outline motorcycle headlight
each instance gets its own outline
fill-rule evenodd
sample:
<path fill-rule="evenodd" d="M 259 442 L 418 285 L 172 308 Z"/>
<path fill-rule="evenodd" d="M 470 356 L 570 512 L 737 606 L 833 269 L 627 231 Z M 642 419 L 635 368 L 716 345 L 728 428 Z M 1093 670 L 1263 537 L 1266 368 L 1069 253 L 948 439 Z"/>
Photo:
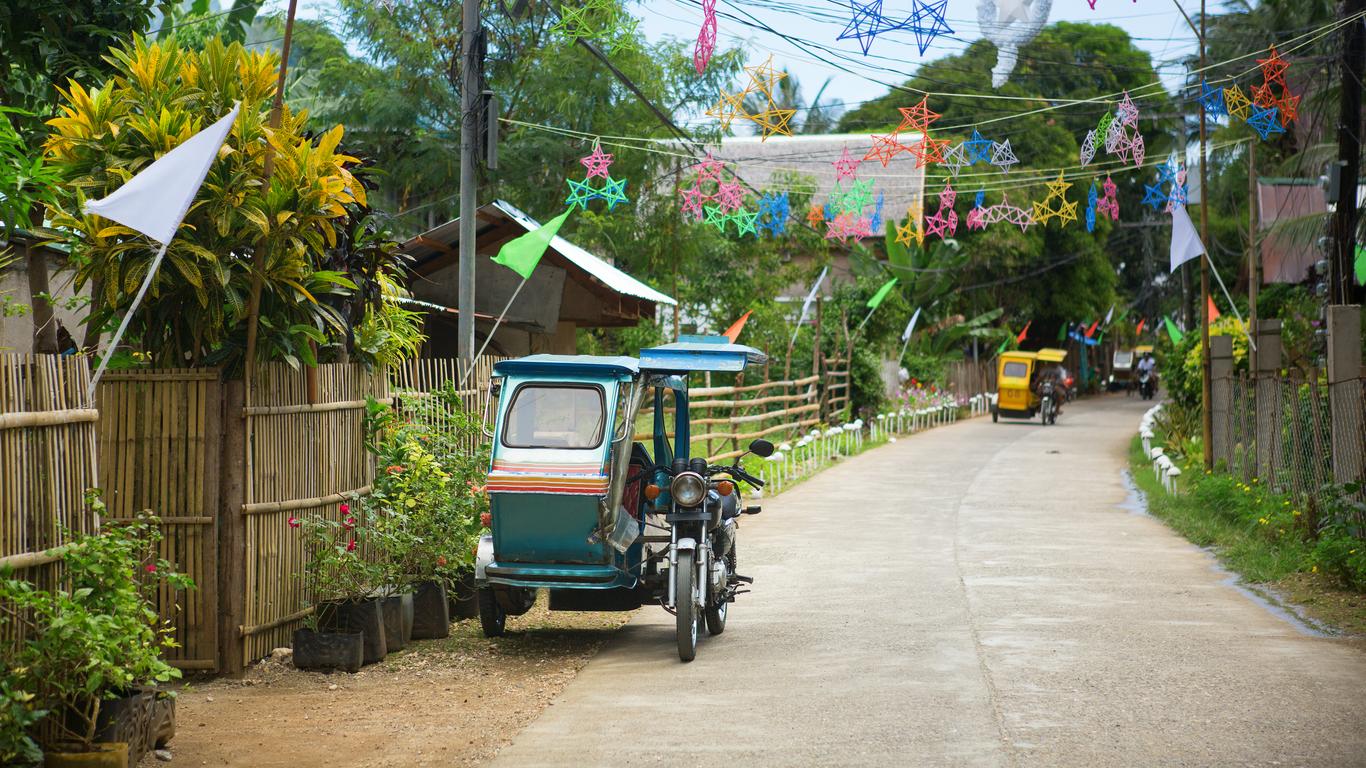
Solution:
<path fill-rule="evenodd" d="M 679 473 L 673 480 L 670 489 L 673 500 L 680 506 L 691 507 L 699 505 L 705 496 L 706 488 L 706 482 L 700 475 L 690 472 Z"/>

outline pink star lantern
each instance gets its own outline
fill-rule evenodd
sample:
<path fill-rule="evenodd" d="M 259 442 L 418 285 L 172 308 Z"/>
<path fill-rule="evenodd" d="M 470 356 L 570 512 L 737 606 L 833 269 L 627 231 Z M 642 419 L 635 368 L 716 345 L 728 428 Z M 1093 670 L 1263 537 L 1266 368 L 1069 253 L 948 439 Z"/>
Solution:
<path fill-rule="evenodd" d="M 1132 126 L 1136 125 L 1138 114 L 1138 110 L 1126 90 L 1123 95 L 1123 99 L 1118 106 L 1116 111 L 1116 115 L 1122 125 L 1127 126 Z"/>
<path fill-rule="evenodd" d="M 836 181 L 855 177 L 857 169 L 861 161 L 852 157 L 846 144 L 840 159 L 832 163 L 835 169 L 836 175 Z"/>
<path fill-rule="evenodd" d="M 709 151 L 705 160 L 698 163 L 693 166 L 696 171 L 698 182 L 714 181 L 719 182 L 725 165 L 720 161 L 715 160 Z"/>
<path fill-rule="evenodd" d="M 599 145 L 595 142 L 592 153 L 580 160 L 587 170 L 586 178 L 601 177 L 606 179 L 609 175 L 609 169 L 613 161 L 613 155 L 602 152 Z"/>
<path fill-rule="evenodd" d="M 683 214 L 698 220 L 702 219 L 703 215 L 703 202 L 706 196 L 700 188 L 694 187 L 681 189 L 680 192 L 683 200 L 681 208 Z"/>
<path fill-rule="evenodd" d="M 728 212 L 737 210 L 743 207 L 743 190 L 738 182 L 728 181 L 720 183 L 716 195 L 718 206 L 724 211 Z"/>

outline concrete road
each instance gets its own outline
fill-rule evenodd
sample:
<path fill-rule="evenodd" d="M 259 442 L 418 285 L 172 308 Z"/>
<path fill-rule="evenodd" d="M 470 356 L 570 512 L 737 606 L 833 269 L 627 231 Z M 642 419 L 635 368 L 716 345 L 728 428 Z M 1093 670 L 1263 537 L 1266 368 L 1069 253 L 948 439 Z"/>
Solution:
<path fill-rule="evenodd" d="M 1123 766 L 1366 765 L 1366 652 L 1347 641 L 1310 636 L 1236 590 L 1207 555 L 1147 516 L 1124 508 L 1123 457 L 1145 404 L 1112 396 L 1068 406 L 1057 426 L 973 420 L 901 440 L 858 457 L 766 503 L 764 514 L 746 520 L 739 541 L 740 572 L 756 577 L 754 591 L 733 605 L 725 634 L 701 642 L 696 662 L 682 665 L 676 656 L 671 615 L 645 608 L 495 760 L 494 766 L 1034 766 Z"/>

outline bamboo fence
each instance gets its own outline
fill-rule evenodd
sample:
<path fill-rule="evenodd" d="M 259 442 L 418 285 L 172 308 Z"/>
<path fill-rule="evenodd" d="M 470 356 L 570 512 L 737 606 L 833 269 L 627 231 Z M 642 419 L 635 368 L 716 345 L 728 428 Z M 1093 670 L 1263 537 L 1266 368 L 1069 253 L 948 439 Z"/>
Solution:
<path fill-rule="evenodd" d="M 746 448 L 742 442 L 761 437 L 778 437 L 798 432 L 819 422 L 820 397 L 818 384 L 821 376 L 813 375 L 802 379 L 767 382 L 751 385 L 697 387 L 689 389 L 690 445 L 702 444 L 702 453 L 711 461 L 720 461 L 741 455 Z M 632 439 L 649 442 L 652 433 L 638 431 Z M 644 422 L 638 422 L 638 430 Z"/>
<path fill-rule="evenodd" d="M 85 358 L 0 353 L 0 571 L 19 573 L 43 589 L 57 584 L 61 548 L 69 539 L 68 533 L 80 534 L 94 532 L 100 521 L 85 499 L 87 490 L 98 487 L 96 464 L 96 411 L 86 395 L 90 374 Z M 17 629 L 7 626 L 2 641 L 16 641 Z"/>

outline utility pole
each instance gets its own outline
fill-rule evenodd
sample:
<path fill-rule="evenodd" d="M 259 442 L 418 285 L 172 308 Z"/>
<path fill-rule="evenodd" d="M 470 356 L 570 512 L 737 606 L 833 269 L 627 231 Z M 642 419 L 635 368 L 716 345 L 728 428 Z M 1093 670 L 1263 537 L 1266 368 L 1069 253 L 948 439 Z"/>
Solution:
<path fill-rule="evenodd" d="M 478 189 L 478 162 L 479 104 L 481 88 L 482 54 L 480 19 L 480 0 L 462 0 L 462 31 L 461 140 L 458 290 L 457 350 L 461 358 L 472 366 L 475 349 L 475 288 L 476 216 Z"/>
<path fill-rule="evenodd" d="M 1361 143 L 1363 72 L 1366 68 L 1366 22 L 1359 18 L 1344 27 L 1341 64 L 1341 95 L 1338 131 L 1340 180 L 1333 231 L 1335 248 L 1330 269 L 1330 303 L 1342 305 L 1364 302 L 1366 288 L 1354 287 L 1353 271 L 1357 209 Z M 1344 18 L 1359 16 L 1366 8 L 1366 0 L 1345 0 L 1343 7 Z"/>
<path fill-rule="evenodd" d="M 1256 169 L 1256 152 L 1257 140 L 1248 142 L 1249 209 L 1248 234 L 1249 323 L 1248 332 L 1255 336 L 1258 316 L 1257 303 L 1260 284 L 1260 252 L 1257 236 L 1259 224 L 1259 192 Z M 1249 370 L 1253 372 L 1257 371 L 1257 352 L 1254 346 L 1249 348 Z"/>
<path fill-rule="evenodd" d="M 1202 397 L 1202 450 L 1206 470 L 1213 470 L 1212 413 L 1212 392 L 1209 326 L 1210 288 L 1210 258 L 1207 252 L 1201 260 L 1201 349 L 1203 376 Z M 1207 250 L 1209 246 L 1208 227 L 1207 132 L 1205 104 L 1200 100 L 1199 107 L 1201 200 L 1200 205 L 1200 235 L 1202 243 Z M 1200 53 L 1200 65 L 1202 76 L 1207 64 L 1206 37 L 1206 1 L 1201 0 L 1199 39 Z"/>

